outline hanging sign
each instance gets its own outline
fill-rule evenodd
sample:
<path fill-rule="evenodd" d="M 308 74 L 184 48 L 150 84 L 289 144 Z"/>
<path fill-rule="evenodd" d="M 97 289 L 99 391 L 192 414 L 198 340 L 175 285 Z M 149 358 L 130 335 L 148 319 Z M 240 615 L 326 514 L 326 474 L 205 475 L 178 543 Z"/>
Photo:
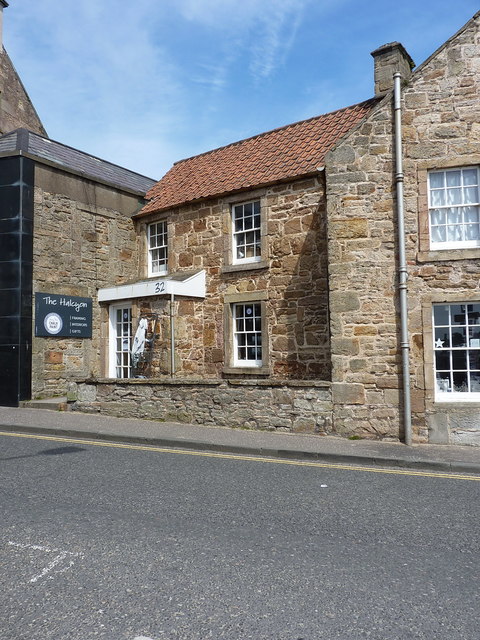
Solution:
<path fill-rule="evenodd" d="M 69 337 L 92 338 L 92 298 L 44 293 L 35 293 L 35 336 L 42 337 Z"/>

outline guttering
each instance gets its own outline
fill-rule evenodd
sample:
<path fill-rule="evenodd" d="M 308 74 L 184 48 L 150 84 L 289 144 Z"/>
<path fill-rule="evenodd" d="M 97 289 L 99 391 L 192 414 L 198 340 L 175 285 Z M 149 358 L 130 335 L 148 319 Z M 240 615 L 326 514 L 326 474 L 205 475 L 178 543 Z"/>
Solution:
<path fill-rule="evenodd" d="M 408 276 L 406 259 L 405 240 L 404 197 L 404 186 L 401 114 L 401 74 L 397 72 L 393 75 L 394 83 L 394 128 L 395 150 L 395 163 L 396 171 L 395 175 L 396 191 L 399 257 L 398 266 L 398 284 L 400 308 L 402 364 L 403 390 L 403 413 L 404 439 L 406 445 L 412 445 L 411 403 L 410 392 L 409 351 L 408 311 L 407 300 L 407 282 Z"/>

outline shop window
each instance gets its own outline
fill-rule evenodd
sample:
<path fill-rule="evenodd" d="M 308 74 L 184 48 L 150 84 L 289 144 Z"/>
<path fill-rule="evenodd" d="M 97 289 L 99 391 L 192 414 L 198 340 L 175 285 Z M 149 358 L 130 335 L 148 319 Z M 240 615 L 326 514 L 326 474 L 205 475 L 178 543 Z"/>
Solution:
<path fill-rule="evenodd" d="M 153 276 L 167 273 L 168 255 L 168 246 L 167 221 L 164 220 L 148 225 L 148 275 Z"/>
<path fill-rule="evenodd" d="M 479 186 L 479 171 L 477 167 L 467 167 L 428 172 L 428 196 L 429 218 L 430 250 L 463 249 L 480 247 L 480 209 Z"/>
<path fill-rule="evenodd" d="M 127 378 L 131 377 L 131 357 L 132 335 L 132 310 L 131 305 L 125 305 L 119 306 L 115 305 L 110 307 L 109 372 L 109 377 L 114 378 Z"/>
<path fill-rule="evenodd" d="M 433 305 L 433 326 L 435 382 L 435 399 L 442 401 L 458 401 L 469 400 L 480 401 L 480 303 L 473 303 L 437 304 Z"/>

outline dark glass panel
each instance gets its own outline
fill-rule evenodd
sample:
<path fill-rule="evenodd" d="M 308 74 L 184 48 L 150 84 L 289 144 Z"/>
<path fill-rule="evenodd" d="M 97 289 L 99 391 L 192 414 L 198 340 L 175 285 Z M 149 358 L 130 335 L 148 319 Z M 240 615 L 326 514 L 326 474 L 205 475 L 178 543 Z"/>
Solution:
<path fill-rule="evenodd" d="M 443 351 L 439 351 L 435 352 L 435 363 L 437 371 L 444 370 L 450 370 L 450 351 L 447 350 Z"/>
<path fill-rule="evenodd" d="M 480 323 L 480 304 L 469 304 L 468 306 L 467 304 L 467 309 L 468 321 L 470 325 L 479 325 Z"/>
<path fill-rule="evenodd" d="M 455 351 L 455 350 L 451 352 L 452 354 L 452 368 L 454 371 L 463 370 L 467 370 L 467 351 Z"/>
<path fill-rule="evenodd" d="M 451 305 L 451 325 L 466 325 L 466 305 Z"/>
<path fill-rule="evenodd" d="M 450 347 L 449 327 L 439 328 L 435 329 L 435 348 L 446 348 Z"/>
<path fill-rule="evenodd" d="M 454 372 L 453 377 L 453 390 L 456 392 L 468 392 L 468 377 L 466 372 L 458 373 L 460 372 Z"/>
<path fill-rule="evenodd" d="M 449 325 L 449 305 L 434 305 L 434 322 L 435 326 Z"/>
<path fill-rule="evenodd" d="M 463 347 L 467 346 L 467 336 L 466 327 L 454 326 L 456 327 L 452 327 L 452 347 Z"/>

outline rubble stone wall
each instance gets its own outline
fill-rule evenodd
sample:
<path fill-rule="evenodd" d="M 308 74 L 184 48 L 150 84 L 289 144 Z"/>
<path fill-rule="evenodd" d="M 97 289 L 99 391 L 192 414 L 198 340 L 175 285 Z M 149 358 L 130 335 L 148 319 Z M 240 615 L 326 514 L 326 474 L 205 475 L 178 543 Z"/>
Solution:
<path fill-rule="evenodd" d="M 259 429 L 326 434 L 331 433 L 331 403 L 329 383 L 320 381 L 286 381 L 192 379 L 122 380 L 88 380 L 71 383 L 68 397 L 73 409 L 90 412 L 95 412 L 122 417 L 132 417 L 158 420 L 253 429 Z"/>
<path fill-rule="evenodd" d="M 402 437 L 400 331 L 397 286 L 398 249 L 396 215 L 392 95 L 388 95 L 371 116 L 352 132 L 329 156 L 327 162 L 327 181 L 330 305 L 332 341 L 332 388 L 334 404 L 334 428 L 336 432 L 383 438 Z M 428 169 L 480 165 L 480 58 L 479 23 L 478 18 L 449 41 L 433 56 L 415 71 L 410 82 L 403 89 L 403 135 L 405 186 L 405 217 L 408 267 L 408 294 L 411 359 L 411 385 L 414 439 L 425 442 L 430 436 L 437 441 L 462 443 L 462 436 L 435 425 L 435 416 L 458 413 L 458 406 L 433 402 L 433 362 L 431 338 L 431 302 L 479 300 L 480 250 L 430 252 L 428 244 L 427 173 Z M 480 428 L 480 411 L 472 405 L 465 407 L 475 429 Z M 468 434 L 463 441 L 470 443 L 476 439 Z"/>
<path fill-rule="evenodd" d="M 44 337 L 34 337 L 32 351 L 33 397 L 48 397 L 66 394 L 67 382 L 73 378 L 103 374 L 103 361 L 106 348 L 108 325 L 106 313 L 97 303 L 97 288 L 104 286 L 112 286 L 135 278 L 138 271 L 138 259 L 136 255 L 136 237 L 133 224 L 129 217 L 140 205 L 137 198 L 59 171 L 37 165 L 35 177 L 34 210 L 33 291 L 93 298 L 93 332 L 92 339 Z"/>
<path fill-rule="evenodd" d="M 225 329 L 226 301 L 233 296 L 244 296 L 246 302 L 258 293 L 265 299 L 268 344 L 264 352 L 269 354 L 266 374 L 278 378 L 330 379 L 328 325 L 328 310 L 324 187 L 321 180 L 315 177 L 284 185 L 272 186 L 262 191 L 238 195 L 239 201 L 261 198 L 264 218 L 263 230 L 265 251 L 259 264 L 235 266 L 228 263 L 230 204 L 227 199 L 218 199 L 184 207 L 169 213 L 150 217 L 139 224 L 139 238 L 146 238 L 146 224 L 165 217 L 168 221 L 169 247 L 169 272 L 206 269 L 207 292 L 205 300 L 184 299 L 176 302 L 175 311 L 176 366 L 178 375 L 187 377 L 203 375 L 213 377 L 255 375 L 255 370 L 247 374 L 229 369 L 227 340 L 231 340 Z M 158 364 L 157 375 L 169 372 L 169 312 L 164 298 L 140 300 L 141 310 L 159 313 L 162 325 L 157 357 Z M 146 249 L 140 251 L 146 261 Z M 143 275 L 147 275 L 145 262 Z"/>

